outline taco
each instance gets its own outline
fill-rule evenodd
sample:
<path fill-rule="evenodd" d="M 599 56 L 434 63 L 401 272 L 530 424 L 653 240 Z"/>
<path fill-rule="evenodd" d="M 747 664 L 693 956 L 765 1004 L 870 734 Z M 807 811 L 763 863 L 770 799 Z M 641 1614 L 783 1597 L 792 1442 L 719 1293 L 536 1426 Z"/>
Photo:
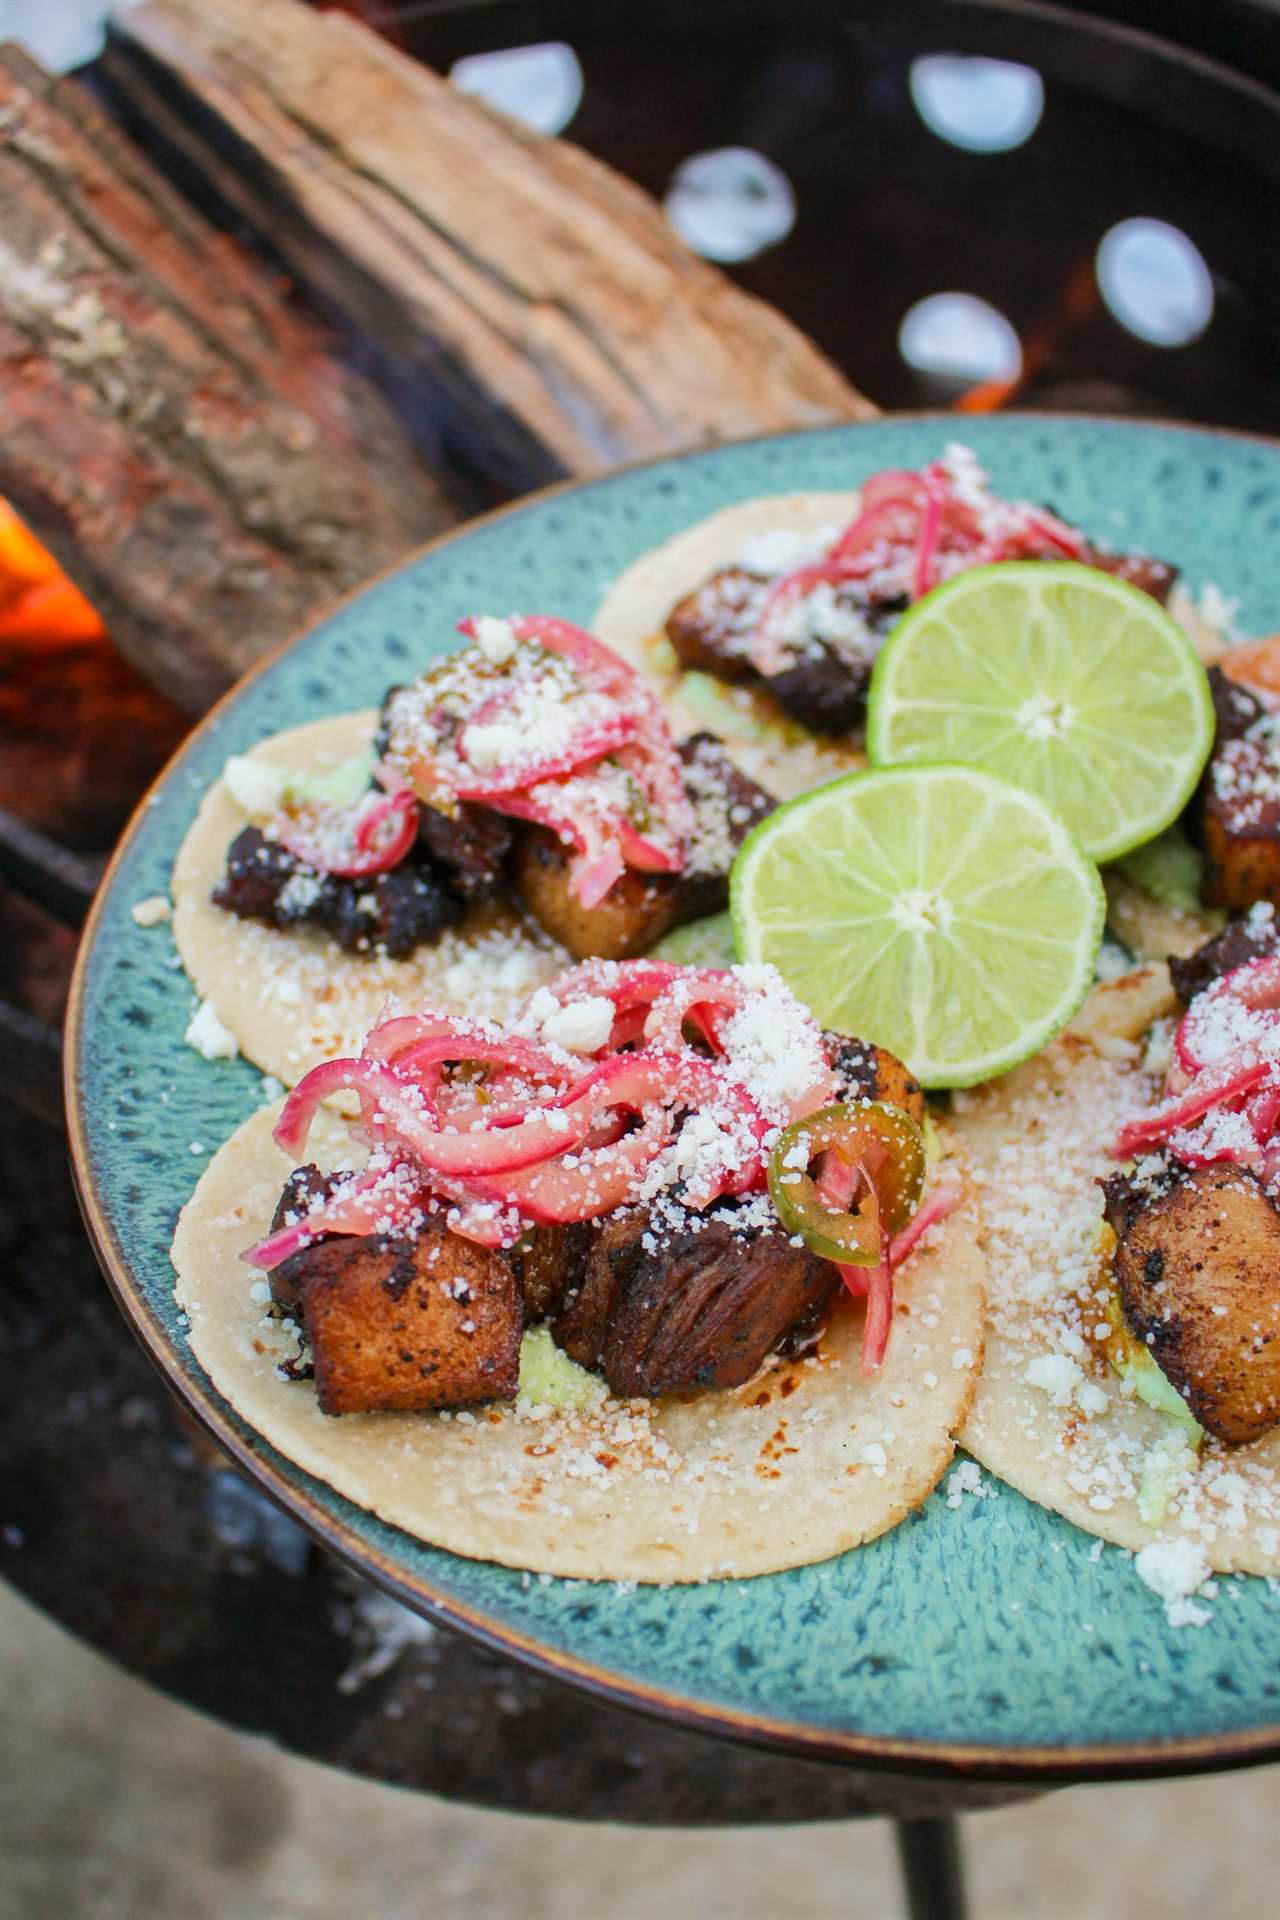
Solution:
<path fill-rule="evenodd" d="M 918 473 L 878 473 L 857 493 L 790 494 L 749 500 L 713 514 L 634 563 L 609 590 L 595 617 L 595 630 L 611 647 L 654 678 L 683 725 L 710 725 L 732 740 L 738 763 L 782 798 L 866 763 L 860 747 L 863 713 L 874 660 L 900 612 L 929 585 L 971 565 L 1030 557 L 1074 558 L 1126 578 L 1169 607 L 1208 666 L 1220 660 L 1234 680 L 1280 687 L 1280 663 L 1255 648 L 1227 649 L 1225 603 L 1209 592 L 1211 619 L 1178 581 L 1176 568 L 1144 554 L 1114 552 L 1096 545 L 1048 509 L 997 499 L 969 449 L 955 445 Z M 1198 842 L 1179 826 L 1106 869 L 1109 921 L 1113 933 L 1137 960 L 1190 953 L 1222 925 L 1223 915 Z"/>
<path fill-rule="evenodd" d="M 1073 1026 L 1039 1056 L 1003 1080 L 958 1100 L 955 1117 L 981 1198 L 990 1295 L 986 1364 L 961 1442 L 1000 1478 L 1101 1538 L 1137 1551 L 1160 1542 L 1196 1569 L 1280 1574 L 1280 1018 L 1280 944 L 1270 909 L 1224 930 L 1190 959 L 1147 967 L 1096 990 Z"/>
<path fill-rule="evenodd" d="M 504 1024 L 427 1012 L 388 1015 L 356 1056 L 315 1069 L 282 1106 L 248 1120 L 215 1156 L 180 1219 L 172 1253 L 193 1350 L 222 1396 L 281 1453 L 390 1522 L 454 1552 L 551 1574 L 661 1582 L 756 1574 L 825 1558 L 887 1530 L 924 1499 L 945 1469 L 982 1360 L 982 1263 L 956 1148 L 942 1135 L 926 1166 L 923 1097 L 901 1064 L 870 1046 L 822 1033 L 770 968 L 709 970 L 645 962 L 587 962 L 536 993 Z M 361 1102 L 357 1129 L 323 1103 L 341 1091 Z"/>
<path fill-rule="evenodd" d="M 786 712 L 753 674 L 721 672 L 714 661 L 686 666 L 666 635 L 672 610 L 707 582 L 745 559 L 758 568 L 786 568 L 796 556 L 820 553 L 857 512 L 857 493 L 818 492 L 769 496 L 719 510 L 632 563 L 612 585 L 594 615 L 592 629 L 604 643 L 659 685 L 677 730 L 707 726 L 731 743 L 738 765 L 783 799 L 865 764 L 856 740 L 823 738 Z"/>
<path fill-rule="evenodd" d="M 1173 589 L 1177 570 L 1148 556 L 1103 550 L 1047 508 L 1004 501 L 993 494 L 971 451 L 955 445 L 918 472 L 885 471 L 870 478 L 857 494 L 813 493 L 753 499 L 718 512 L 634 563 L 611 588 L 595 617 L 594 629 L 609 646 L 657 679 L 678 709 L 727 730 L 736 723 L 745 743 L 742 764 L 777 791 L 791 793 L 861 763 L 861 731 L 872 668 L 884 640 L 905 607 L 940 581 L 965 568 L 1009 559 L 1068 558 L 1113 572 L 1165 602 Z"/>
<path fill-rule="evenodd" d="M 1110 926 L 1136 958 L 1189 957 L 1226 924 L 1228 914 L 1245 911 L 1261 901 L 1280 906 L 1280 692 L 1280 642 L 1272 638 L 1204 651 L 1215 712 L 1215 742 L 1202 779 L 1181 821 L 1110 868 L 1106 875 Z"/>
<path fill-rule="evenodd" d="M 482 1014 L 502 1012 L 574 956 L 626 957 L 649 949 L 670 930 L 724 909 L 732 856 L 748 831 L 774 805 L 773 796 L 739 772 L 724 745 L 705 730 L 676 743 L 653 690 L 590 636 L 560 620 L 516 617 L 465 623 L 469 643 L 387 697 L 382 712 L 345 715 L 287 731 L 232 759 L 205 797 L 174 868 L 175 938 L 191 979 L 245 1055 L 289 1085 L 320 1060 L 356 1049 L 387 996 Z"/>
<path fill-rule="evenodd" d="M 286 917 L 318 902 L 323 890 L 350 919 L 358 912 L 353 888 L 326 887 L 317 870 L 281 860 L 275 873 L 260 865 L 282 903 L 278 921 L 240 914 L 217 904 L 215 896 L 228 885 L 228 852 L 249 833 L 255 835 L 245 862 L 250 872 L 267 839 L 261 828 L 246 827 L 247 812 L 224 775 L 209 789 L 179 853 L 172 876 L 175 939 L 188 974 L 201 998 L 210 1002 L 244 1055 L 289 1086 L 319 1061 L 357 1048 L 389 996 L 412 1002 L 428 997 L 453 1010 L 496 1011 L 564 966 L 565 952 L 509 907 L 494 902 L 444 920 L 433 940 L 393 956 L 375 941 L 346 948 L 324 927 Z M 256 745 L 240 764 L 301 778 L 325 779 L 372 755 L 376 713 L 342 715 L 289 730 Z M 230 775 L 246 795 L 243 771 Z"/>

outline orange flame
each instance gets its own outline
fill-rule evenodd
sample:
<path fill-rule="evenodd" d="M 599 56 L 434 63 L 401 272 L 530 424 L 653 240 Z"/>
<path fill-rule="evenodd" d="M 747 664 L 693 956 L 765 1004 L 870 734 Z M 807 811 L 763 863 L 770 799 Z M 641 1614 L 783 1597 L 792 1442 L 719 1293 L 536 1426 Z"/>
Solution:
<path fill-rule="evenodd" d="M 989 380 L 969 388 L 953 403 L 952 410 L 963 413 L 977 414 L 993 412 L 1004 406 L 1028 384 L 1051 359 L 1064 337 L 1093 314 L 1098 307 L 1099 297 L 1093 262 L 1090 257 L 1076 262 L 1069 274 L 1054 312 L 1031 328 L 1022 344 L 1022 361 L 1018 374 L 1010 380 Z"/>
<path fill-rule="evenodd" d="M 2 497 L 0 501 L 0 642 L 15 646 L 52 647 L 79 645 L 103 638 L 106 631 L 98 614 Z"/>

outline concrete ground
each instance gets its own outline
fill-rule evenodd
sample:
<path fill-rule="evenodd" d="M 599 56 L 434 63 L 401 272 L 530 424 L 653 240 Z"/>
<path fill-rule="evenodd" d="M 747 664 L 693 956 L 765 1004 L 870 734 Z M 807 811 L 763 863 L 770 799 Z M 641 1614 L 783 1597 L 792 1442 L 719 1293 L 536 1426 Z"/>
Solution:
<path fill-rule="evenodd" d="M 894 1920 L 902 1912 L 890 1829 L 883 1823 L 702 1833 L 587 1827 L 473 1811 L 346 1777 L 292 1758 L 178 1707 L 119 1672 L 0 1587 L 0 1920 L 447 1920 L 650 1920 L 662 1914 L 752 1920 Z M 1280 1872 L 1277 1770 L 1269 1768 L 1205 1779 L 1070 1791 L 1030 1805 L 970 1817 L 964 1828 L 974 1920 L 1246 1920 L 1271 1910 Z"/>

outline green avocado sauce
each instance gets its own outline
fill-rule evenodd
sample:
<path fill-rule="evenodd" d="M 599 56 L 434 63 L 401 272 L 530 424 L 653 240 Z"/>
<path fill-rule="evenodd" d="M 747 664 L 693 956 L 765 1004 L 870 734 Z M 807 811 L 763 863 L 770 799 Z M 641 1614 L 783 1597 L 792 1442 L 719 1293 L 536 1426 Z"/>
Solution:
<path fill-rule="evenodd" d="M 1203 1440 L 1204 1432 L 1181 1396 L 1155 1360 L 1149 1348 L 1133 1335 L 1124 1319 L 1118 1295 L 1113 1293 L 1105 1311 L 1106 1318 L 1113 1330 L 1105 1344 L 1107 1361 L 1119 1378 L 1130 1383 L 1139 1399 L 1183 1429 L 1192 1445 L 1198 1448 Z"/>
<path fill-rule="evenodd" d="M 712 676 L 697 670 L 690 670 L 681 675 L 676 692 L 695 717 L 725 738 L 764 739 L 770 730 L 766 722 L 734 700 L 731 692 Z"/>
<path fill-rule="evenodd" d="M 1168 908 L 1193 913 L 1201 911 L 1201 892 L 1204 875 L 1204 856 L 1190 841 L 1181 826 L 1175 824 L 1153 839 L 1120 859 L 1116 865 L 1123 875 L 1159 904 Z"/>
<path fill-rule="evenodd" d="M 595 1375 L 573 1362 L 555 1343 L 548 1328 L 540 1326 L 524 1332 L 520 1348 L 518 1398 L 530 1404 L 564 1408 L 585 1408 L 601 1398 L 605 1391 L 603 1382 Z"/>
<path fill-rule="evenodd" d="M 725 912 L 720 914 L 693 921 L 677 928 L 663 937 L 651 950 L 652 957 L 676 964 L 715 968 L 732 967 L 736 961 L 731 915 Z"/>
<path fill-rule="evenodd" d="M 276 767 L 247 756 L 233 756 L 224 767 L 224 780 L 238 806 L 249 815 L 268 816 L 285 806 L 316 803 L 342 807 L 355 806 L 369 789 L 376 757 L 370 749 L 323 773 Z"/>

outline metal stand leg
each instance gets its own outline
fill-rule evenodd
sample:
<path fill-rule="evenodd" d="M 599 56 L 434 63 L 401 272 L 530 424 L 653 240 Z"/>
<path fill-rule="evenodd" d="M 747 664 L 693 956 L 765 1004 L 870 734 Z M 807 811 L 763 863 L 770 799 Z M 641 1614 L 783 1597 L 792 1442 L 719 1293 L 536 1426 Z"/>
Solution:
<path fill-rule="evenodd" d="M 965 1920 L 963 1873 L 957 1821 L 952 1817 L 896 1821 L 895 1828 L 910 1920 Z"/>

